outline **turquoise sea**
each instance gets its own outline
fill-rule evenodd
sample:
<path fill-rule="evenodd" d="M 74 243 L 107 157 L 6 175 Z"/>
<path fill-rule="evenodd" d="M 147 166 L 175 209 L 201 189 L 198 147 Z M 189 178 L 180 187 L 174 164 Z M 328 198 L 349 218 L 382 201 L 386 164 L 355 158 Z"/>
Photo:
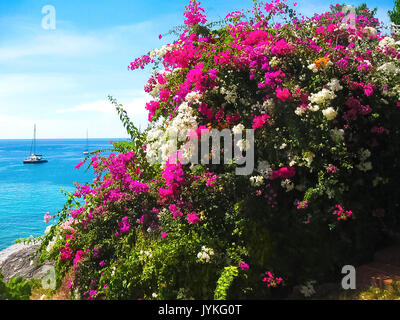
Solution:
<path fill-rule="evenodd" d="M 92 169 L 86 171 L 87 165 L 82 166 L 79 170 L 75 169 L 75 165 L 84 158 L 83 152 L 86 148 L 87 139 L 37 139 L 36 153 L 41 154 L 47 159 L 49 163 L 37 164 L 23 164 L 23 160 L 29 155 L 32 140 L 0 140 L 0 250 L 12 245 L 19 238 L 37 237 L 43 234 L 47 225 L 43 220 L 44 213 L 48 212 L 52 215 L 60 210 L 66 202 L 66 198 L 60 190 L 72 191 L 75 189 L 73 182 L 82 183 L 89 182 L 95 177 Z M 89 152 L 101 149 L 111 148 L 110 140 L 116 141 L 122 139 L 89 139 Z"/>

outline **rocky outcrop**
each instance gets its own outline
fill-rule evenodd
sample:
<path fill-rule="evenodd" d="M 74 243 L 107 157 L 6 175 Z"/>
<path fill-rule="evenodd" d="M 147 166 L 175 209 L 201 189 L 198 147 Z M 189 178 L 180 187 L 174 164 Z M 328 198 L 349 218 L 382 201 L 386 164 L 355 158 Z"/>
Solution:
<path fill-rule="evenodd" d="M 40 243 L 27 244 L 19 243 L 11 246 L 0 252 L 0 272 L 4 277 L 3 281 L 6 282 L 11 278 L 15 276 L 19 276 L 28 279 L 40 279 L 48 273 L 53 266 L 52 262 L 46 262 L 42 264 L 38 264 L 38 257 L 36 253 L 40 246 Z"/>

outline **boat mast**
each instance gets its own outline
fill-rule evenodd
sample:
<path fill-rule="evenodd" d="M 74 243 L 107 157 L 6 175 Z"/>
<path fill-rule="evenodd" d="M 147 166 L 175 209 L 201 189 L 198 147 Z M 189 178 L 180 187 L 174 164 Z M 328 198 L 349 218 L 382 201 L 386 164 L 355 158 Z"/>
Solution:
<path fill-rule="evenodd" d="M 36 124 L 34 124 L 34 143 L 33 141 L 34 149 L 34 153 L 32 154 L 36 154 Z"/>

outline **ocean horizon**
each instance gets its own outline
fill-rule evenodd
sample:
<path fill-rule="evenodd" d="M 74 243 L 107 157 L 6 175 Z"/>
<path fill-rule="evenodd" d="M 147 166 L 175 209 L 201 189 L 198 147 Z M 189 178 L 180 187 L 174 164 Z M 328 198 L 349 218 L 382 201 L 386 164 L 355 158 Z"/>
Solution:
<path fill-rule="evenodd" d="M 47 212 L 53 215 L 62 209 L 67 199 L 60 189 L 70 192 L 75 190 L 74 181 L 82 184 L 92 181 L 95 176 L 92 168 L 86 170 L 87 166 L 82 166 L 79 170 L 75 168 L 76 164 L 85 158 L 83 153 L 86 149 L 87 139 L 64 138 L 66 139 L 36 139 L 36 153 L 43 155 L 49 162 L 40 164 L 23 164 L 23 160 L 30 155 L 32 139 L 0 139 L 0 250 L 14 244 L 16 239 L 42 236 L 48 224 L 44 222 L 43 216 Z M 123 138 L 92 138 L 87 140 L 89 152 L 112 148 L 111 141 L 127 140 Z M 104 156 L 110 152 L 103 152 Z"/>

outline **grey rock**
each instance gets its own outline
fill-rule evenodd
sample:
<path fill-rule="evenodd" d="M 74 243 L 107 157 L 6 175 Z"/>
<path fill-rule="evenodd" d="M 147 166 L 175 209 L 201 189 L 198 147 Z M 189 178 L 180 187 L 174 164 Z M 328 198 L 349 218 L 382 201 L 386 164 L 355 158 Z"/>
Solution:
<path fill-rule="evenodd" d="M 38 264 L 38 255 L 36 255 L 37 251 L 40 247 L 40 243 L 26 244 L 19 243 L 11 246 L 0 252 L 0 272 L 4 277 L 3 281 L 6 282 L 12 277 L 17 276 L 29 279 L 40 279 L 46 275 L 53 266 L 53 262 L 47 261 L 42 264 Z"/>

